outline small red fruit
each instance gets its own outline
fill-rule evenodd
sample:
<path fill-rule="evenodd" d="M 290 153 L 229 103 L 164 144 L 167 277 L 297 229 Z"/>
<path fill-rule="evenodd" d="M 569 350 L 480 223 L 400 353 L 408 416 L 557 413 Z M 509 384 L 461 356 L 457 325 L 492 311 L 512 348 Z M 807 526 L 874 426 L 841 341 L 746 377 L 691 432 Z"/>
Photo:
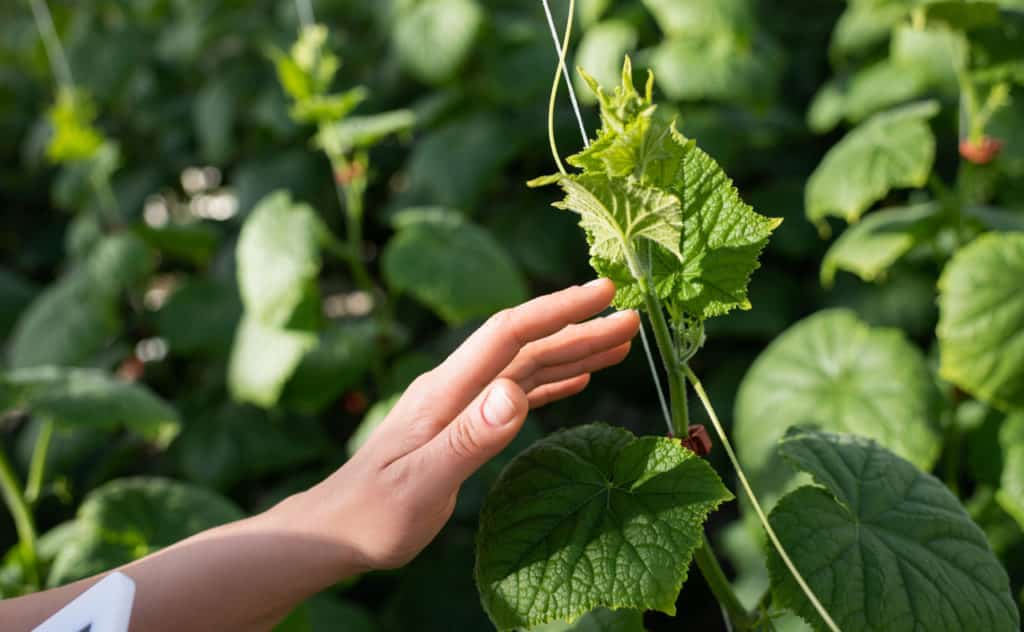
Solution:
<path fill-rule="evenodd" d="M 366 411 L 369 403 L 365 394 L 361 391 L 352 391 L 347 393 L 343 396 L 342 405 L 346 412 L 353 415 L 360 414 Z"/>
<path fill-rule="evenodd" d="M 960 141 L 959 148 L 960 155 L 965 159 L 974 164 L 983 165 L 990 163 L 1000 152 L 1004 144 L 1001 140 L 984 135 L 980 141 L 974 142 L 967 138 Z"/>

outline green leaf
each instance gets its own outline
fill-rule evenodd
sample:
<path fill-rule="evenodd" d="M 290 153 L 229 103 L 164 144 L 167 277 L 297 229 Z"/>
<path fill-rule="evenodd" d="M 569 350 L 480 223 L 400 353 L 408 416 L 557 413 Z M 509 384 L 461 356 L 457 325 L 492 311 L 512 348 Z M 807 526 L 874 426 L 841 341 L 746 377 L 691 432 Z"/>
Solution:
<path fill-rule="evenodd" d="M 888 40 L 894 27 L 908 15 L 910 9 L 905 2 L 850 2 L 836 24 L 830 45 L 830 54 L 833 58 L 842 59 L 865 56 L 874 49 L 880 48 Z"/>
<path fill-rule="evenodd" d="M 382 334 L 381 329 L 375 321 L 340 323 L 330 327 L 320 335 L 319 343 L 304 356 L 286 385 L 282 395 L 282 403 L 294 409 L 311 414 L 318 412 L 331 403 L 341 394 L 357 385 L 373 364 L 375 356 L 380 353 L 378 341 Z"/>
<path fill-rule="evenodd" d="M 484 229 L 452 213 L 440 218 L 428 216 L 402 225 L 385 248 L 382 261 L 384 277 L 394 290 L 409 293 L 452 325 L 459 325 L 473 319 L 485 317 L 498 310 L 518 304 L 527 298 L 525 280 L 513 261 L 491 234 Z"/>
<path fill-rule="evenodd" d="M 393 41 L 398 58 L 404 69 L 423 82 L 434 84 L 442 83 L 453 78 L 466 60 L 484 23 L 484 10 L 473 0 L 416 0 L 409 9 L 399 14 L 393 33 Z"/>
<path fill-rule="evenodd" d="M 1003 465 L 1000 488 L 996 496 L 1000 506 L 1018 522 L 1024 530 L 1024 412 L 1018 412 L 1009 416 L 1004 420 L 999 435 L 999 444 L 1002 449 Z"/>
<path fill-rule="evenodd" d="M 849 271 L 866 281 L 874 281 L 884 274 L 897 261 L 925 239 L 934 235 L 940 227 L 937 220 L 940 208 L 937 204 L 929 202 L 912 206 L 886 209 L 871 213 L 866 219 L 846 229 L 832 245 L 826 254 L 821 267 L 821 280 L 824 286 L 832 286 L 837 269 Z"/>
<path fill-rule="evenodd" d="M 766 241 L 780 220 L 763 217 L 742 202 L 731 180 L 708 155 L 675 129 L 674 123 L 657 120 L 651 98 L 654 76 L 650 77 L 643 97 L 635 89 L 628 57 L 622 72 L 622 85 L 609 95 L 585 74 L 600 101 L 603 126 L 596 141 L 582 152 L 569 158 L 569 163 L 584 170 L 583 175 L 557 175 L 534 179 L 529 186 L 559 183 L 568 195 L 554 206 L 578 212 L 590 246 L 591 263 L 600 274 L 615 280 L 618 289 L 615 302 L 617 307 L 638 307 L 644 304 L 643 291 L 636 277 L 649 277 L 652 290 L 674 308 L 703 319 L 723 314 L 735 308 L 748 309 L 747 284 Z"/>
<path fill-rule="evenodd" d="M 140 237 L 152 247 L 158 250 L 163 254 L 172 256 L 199 265 L 206 265 L 212 258 L 216 252 L 219 240 L 219 232 L 207 222 L 195 222 L 186 224 L 177 224 L 173 223 L 158 227 L 153 227 L 143 224 L 136 228 Z"/>
<path fill-rule="evenodd" d="M 672 439 L 655 437 L 637 438 L 624 429 L 595 424 L 555 433 L 531 446 L 510 463 L 493 488 L 482 511 L 477 542 L 476 578 L 484 607 L 499 630 L 530 627 L 559 620 L 572 620 L 597 607 L 653 609 L 672 614 L 694 550 L 701 543 L 704 519 L 722 502 L 733 498 L 709 464 Z"/>
<path fill-rule="evenodd" d="M 940 319 L 936 332 L 939 343 L 941 376 L 980 399 L 1004 409 L 1024 406 L 1024 297 L 1019 279 L 1024 278 L 1024 232 L 987 233 L 959 251 L 947 265 L 939 280 L 939 301 Z"/>
<path fill-rule="evenodd" d="M 613 610 L 599 608 L 584 615 L 573 623 L 557 622 L 533 628 L 529 632 L 645 632 L 642 612 L 627 609 Z"/>
<path fill-rule="evenodd" d="M 416 124 L 416 116 L 412 110 L 403 109 L 366 116 L 352 116 L 331 124 L 320 126 L 316 139 L 317 144 L 331 157 L 341 157 L 355 149 L 371 147 L 388 136 L 405 132 Z"/>
<path fill-rule="evenodd" d="M 114 301 L 97 291 L 89 275 L 81 270 L 62 279 L 43 290 L 21 315 L 11 336 L 9 351 L 9 365 L 14 369 L 48 365 L 84 365 L 117 334 L 120 328 L 120 319 Z"/>
<path fill-rule="evenodd" d="M 959 91 L 958 72 L 967 65 L 968 44 L 963 34 L 943 27 L 917 28 L 910 25 L 902 25 L 893 32 L 891 44 L 890 57 L 894 64 L 908 70 L 912 69 L 922 74 L 926 85 L 954 96 Z M 979 5 L 979 11 L 983 13 L 985 9 L 985 3 L 971 3 Z"/>
<path fill-rule="evenodd" d="M 247 314 L 241 320 L 235 336 L 228 368 L 228 384 L 232 395 L 237 401 L 251 403 L 264 407 L 274 406 L 278 401 L 286 383 L 299 365 L 306 353 L 317 345 L 317 334 L 308 331 L 285 329 L 266 326 L 254 317 Z"/>
<path fill-rule="evenodd" d="M 225 356 L 229 351 L 234 333 L 243 313 L 237 287 L 232 283 L 211 279 L 191 279 L 176 290 L 155 314 L 158 334 L 165 339 L 170 353 L 191 356 Z"/>
<path fill-rule="evenodd" d="M 759 493 L 780 493 L 792 477 L 781 467 L 774 448 L 788 427 L 798 424 L 814 424 L 825 430 L 852 433 L 879 440 L 885 446 L 923 469 L 930 469 L 938 456 L 941 444 L 937 426 L 939 399 L 933 376 L 922 353 L 898 330 L 869 327 L 848 310 L 821 311 L 791 326 L 757 358 L 740 385 L 735 408 L 735 437 L 739 457 Z"/>
<path fill-rule="evenodd" d="M 782 443 L 780 451 L 795 468 L 811 474 L 821 487 L 805 486 L 781 499 L 769 518 L 791 558 L 839 627 L 847 631 L 885 630 L 891 632 L 985 630 L 1013 631 L 1021 625 L 1006 572 L 991 551 L 984 533 L 972 520 L 953 494 L 937 480 L 874 442 L 857 437 L 827 433 L 794 431 Z M 826 628 L 775 553 L 769 559 L 773 596 L 778 604 L 794 610 L 820 631 Z"/>
<path fill-rule="evenodd" d="M 120 381 L 102 371 L 90 369 L 64 369 L 56 367 L 38 367 L 13 371 L 0 375 L 0 403 L 5 410 L 20 408 L 26 409 L 39 419 L 52 421 L 60 427 L 89 426 L 103 428 L 129 428 L 162 447 L 168 445 L 179 432 L 180 422 L 177 412 L 143 385 Z"/>
<path fill-rule="evenodd" d="M 808 123 L 815 132 L 822 133 L 829 131 L 844 119 L 856 123 L 879 111 L 908 101 L 924 94 L 928 88 L 927 78 L 920 66 L 910 64 L 900 65 L 886 59 L 858 71 L 850 77 L 834 79 L 824 85 L 815 97 L 808 114 Z"/>
<path fill-rule="evenodd" d="M 714 100 L 732 103 L 768 103 L 773 99 L 777 87 L 780 64 L 779 53 L 769 42 L 759 39 L 742 38 L 731 32 L 716 32 L 697 37 L 689 36 L 664 40 L 650 51 L 649 64 L 660 79 L 659 85 L 670 99 L 691 101 Z"/>
<path fill-rule="evenodd" d="M 264 197 L 245 221 L 239 235 L 236 253 L 238 282 L 247 317 L 268 326 L 279 327 L 288 324 L 299 307 L 307 298 L 311 284 L 315 284 L 321 267 L 319 247 L 323 226 L 313 209 L 306 205 L 293 203 L 289 192 L 281 190 Z"/>
<path fill-rule="evenodd" d="M 47 112 L 47 117 L 53 133 L 46 150 L 48 159 L 55 163 L 82 161 L 94 158 L 104 141 L 103 135 L 94 125 L 97 115 L 96 107 L 92 99 L 86 92 L 70 88 L 61 88 L 58 92 L 56 102 Z"/>
<path fill-rule="evenodd" d="M 676 0 L 643 0 L 644 4 L 653 15 L 659 26 L 666 35 L 687 37 L 711 32 L 736 31 L 746 33 L 753 29 L 756 22 L 755 10 L 750 0 L 690 0 L 683 2 Z"/>
<path fill-rule="evenodd" d="M 927 121 L 938 112 L 938 104 L 931 101 L 908 106 L 876 115 L 847 134 L 840 142 L 831 148 L 809 179 L 805 190 L 807 218 L 820 225 L 830 215 L 841 217 L 852 224 L 873 204 L 887 195 L 892 189 L 923 186 L 930 175 L 935 153 L 935 140 Z"/>
<path fill-rule="evenodd" d="M 31 302 L 37 293 L 36 286 L 20 275 L 8 269 L 0 267 L 0 339 L 6 339 L 21 313 Z"/>
<path fill-rule="evenodd" d="M 137 559 L 206 529 L 243 518 L 242 512 L 228 500 L 206 489 L 166 479 L 141 477 L 114 480 L 90 492 L 78 510 L 76 521 L 79 525 L 55 559 L 48 581 L 50 587 L 61 585 L 102 572 Z"/>

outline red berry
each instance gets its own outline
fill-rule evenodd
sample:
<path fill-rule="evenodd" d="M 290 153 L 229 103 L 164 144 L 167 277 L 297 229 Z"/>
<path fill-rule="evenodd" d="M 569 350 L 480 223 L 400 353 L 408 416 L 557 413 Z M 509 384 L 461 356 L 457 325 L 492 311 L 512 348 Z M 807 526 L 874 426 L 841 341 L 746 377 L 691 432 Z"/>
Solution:
<path fill-rule="evenodd" d="M 962 157 L 973 164 L 984 165 L 989 163 L 998 155 L 1004 144 L 1003 141 L 985 135 L 980 141 L 974 142 L 966 138 L 961 141 L 959 145 L 959 151 Z"/>

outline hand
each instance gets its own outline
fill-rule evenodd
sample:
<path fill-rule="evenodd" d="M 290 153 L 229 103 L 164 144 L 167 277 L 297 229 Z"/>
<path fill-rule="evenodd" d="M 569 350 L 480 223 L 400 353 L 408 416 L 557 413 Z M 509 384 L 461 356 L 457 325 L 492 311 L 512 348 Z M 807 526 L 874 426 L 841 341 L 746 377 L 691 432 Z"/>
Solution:
<path fill-rule="evenodd" d="M 312 537 L 330 539 L 349 552 L 347 573 L 402 566 L 420 552 L 436 535 L 451 516 L 461 482 L 509 444 L 521 427 L 529 409 L 581 392 L 589 382 L 590 373 L 624 360 L 640 324 L 637 313 L 628 311 L 574 325 L 606 308 L 615 294 L 612 282 L 600 280 L 547 295 L 494 315 L 439 366 L 412 382 L 384 421 L 354 457 L 324 482 L 270 510 Z"/>

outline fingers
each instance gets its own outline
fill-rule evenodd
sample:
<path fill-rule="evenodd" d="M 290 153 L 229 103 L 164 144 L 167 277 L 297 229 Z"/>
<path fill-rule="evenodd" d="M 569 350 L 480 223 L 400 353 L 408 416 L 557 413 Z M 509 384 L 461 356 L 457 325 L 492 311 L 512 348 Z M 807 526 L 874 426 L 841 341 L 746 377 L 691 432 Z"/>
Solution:
<path fill-rule="evenodd" d="M 600 279 L 583 286 L 570 288 L 537 298 L 513 308 L 499 312 L 475 332 L 437 368 L 431 371 L 427 380 L 435 388 L 444 390 L 445 397 L 438 400 L 431 415 L 442 425 L 469 405 L 479 393 L 501 373 L 526 345 L 560 331 L 568 325 L 584 320 L 603 310 L 610 304 L 615 292 L 614 284 L 606 279 Z"/>
<path fill-rule="evenodd" d="M 545 384 L 529 391 L 528 398 L 530 409 L 537 408 L 558 400 L 575 395 L 584 390 L 589 383 L 591 377 L 589 373 L 584 373 L 571 378 L 557 382 Z"/>
<path fill-rule="evenodd" d="M 432 478 L 429 484 L 439 485 L 438 492 L 445 492 L 456 488 L 482 465 L 495 456 L 510 443 L 520 429 L 529 409 L 528 398 L 521 388 L 511 380 L 499 378 L 448 425 L 425 445 L 409 456 L 417 460 L 417 466 L 424 475 Z"/>
<path fill-rule="evenodd" d="M 586 372 L 596 371 L 621 361 L 626 355 L 607 354 L 611 350 L 619 349 L 637 333 L 639 326 L 639 316 L 634 310 L 615 312 L 609 317 L 595 319 L 578 325 L 572 325 L 553 335 L 528 344 L 501 375 L 515 381 L 527 392 L 545 383 L 562 380 Z M 628 344 L 623 350 L 628 353 Z"/>

